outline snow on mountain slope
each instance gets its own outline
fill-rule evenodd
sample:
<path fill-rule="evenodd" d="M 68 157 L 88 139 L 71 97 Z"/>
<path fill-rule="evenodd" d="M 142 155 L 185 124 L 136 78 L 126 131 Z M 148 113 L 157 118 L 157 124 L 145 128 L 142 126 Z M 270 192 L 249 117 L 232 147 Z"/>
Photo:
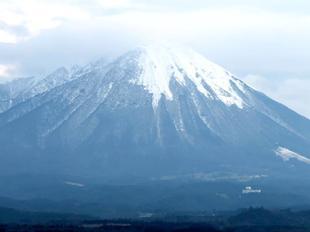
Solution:
<path fill-rule="evenodd" d="M 304 135 L 298 132 L 295 127 L 285 120 L 276 111 L 271 110 L 269 106 L 259 99 L 257 92 L 252 89 L 229 72 L 222 67 L 213 63 L 191 49 L 176 47 L 168 47 L 160 45 L 143 46 L 138 49 L 139 55 L 136 61 L 139 68 L 139 74 L 128 82 L 135 84 L 142 85 L 146 90 L 152 94 L 152 105 L 155 110 L 162 96 L 172 102 L 174 97 L 171 88 L 171 82 L 175 81 L 187 89 L 193 83 L 197 91 L 202 94 L 208 99 L 221 102 L 228 106 L 235 106 L 240 109 L 249 108 L 254 108 L 258 111 L 278 124 L 299 136 L 304 137 Z M 210 127 L 210 119 L 205 117 L 203 112 L 200 109 L 200 105 L 194 95 L 194 91 L 190 89 L 192 99 L 195 104 L 200 117 L 205 124 Z M 183 131 L 183 127 L 179 126 L 181 131 Z"/>
<path fill-rule="evenodd" d="M 276 155 L 281 157 L 284 161 L 289 161 L 291 159 L 295 159 L 301 162 L 303 162 L 307 164 L 310 164 L 310 159 L 304 156 L 290 150 L 286 148 L 282 147 L 278 147 L 275 151 Z"/>
<path fill-rule="evenodd" d="M 173 77 L 181 85 L 186 86 L 186 78 L 193 82 L 198 90 L 207 97 L 215 100 L 219 100 L 228 105 L 235 105 L 240 108 L 247 104 L 242 98 L 238 92 L 244 92 L 244 84 L 235 78 L 231 74 L 221 67 L 209 61 L 202 56 L 189 49 L 168 48 L 160 46 L 147 46 L 141 48 L 141 53 L 138 62 L 141 69 L 141 73 L 137 80 L 131 80 L 131 83 L 135 83 L 143 85 L 153 96 L 153 106 L 156 108 L 161 97 L 163 94 L 168 100 L 173 100 L 173 95 L 170 89 L 170 82 Z M 211 88 L 207 89 L 206 84 Z"/>
<path fill-rule="evenodd" d="M 77 67 L 69 71 L 63 67 L 56 70 L 50 74 L 46 76 L 42 77 L 42 76 L 16 79 L 10 82 L 1 85 L 0 91 L 2 91 L 4 96 L 0 96 L 0 113 L 5 111 L 9 109 L 15 105 L 35 96 L 46 92 L 52 89 L 76 78 L 80 75 L 84 74 L 87 70 Z"/>

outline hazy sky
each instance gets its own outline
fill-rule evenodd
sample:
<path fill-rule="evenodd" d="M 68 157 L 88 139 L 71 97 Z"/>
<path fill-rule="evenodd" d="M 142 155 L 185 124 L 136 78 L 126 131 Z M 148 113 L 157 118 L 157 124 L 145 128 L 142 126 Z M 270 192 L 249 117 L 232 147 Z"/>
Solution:
<path fill-rule="evenodd" d="M 43 75 L 61 66 L 69 67 L 74 64 L 85 64 L 98 58 L 116 56 L 139 45 L 155 42 L 167 41 L 188 46 L 201 53 L 211 60 L 223 66 L 255 88 L 264 92 L 268 95 L 310 118 L 310 108 L 309 104 L 310 96 L 310 0 L 304 0 L 200 0 L 64 0 L 0 0 L 0 81 L 16 77 L 36 75 Z"/>

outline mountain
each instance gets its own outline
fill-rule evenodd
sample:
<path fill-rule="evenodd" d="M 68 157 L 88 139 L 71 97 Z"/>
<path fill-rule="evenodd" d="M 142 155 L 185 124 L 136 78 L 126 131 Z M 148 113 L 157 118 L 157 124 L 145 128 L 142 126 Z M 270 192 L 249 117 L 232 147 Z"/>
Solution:
<path fill-rule="evenodd" d="M 0 84 L 0 113 L 8 110 L 14 106 L 30 98 L 48 91 L 69 81 L 72 79 L 77 77 L 83 70 L 78 67 L 74 67 L 69 71 L 63 67 L 56 70 L 52 73 L 44 77 L 36 77 L 22 78 L 16 79 L 8 83 Z"/>
<path fill-rule="evenodd" d="M 5 92 L 0 89 L 1 96 L 6 95 L 8 104 L 1 107 L 0 119 L 1 175 L 21 173 L 35 173 L 89 176 L 104 179 L 117 178 L 121 179 L 136 178 L 148 179 L 153 178 L 176 178 L 184 176 L 211 175 L 220 176 L 224 173 L 229 173 L 235 176 L 241 175 L 250 177 L 273 176 L 291 177 L 293 174 L 304 178 L 309 173 L 310 151 L 310 120 L 298 114 L 281 104 L 254 90 L 225 69 L 209 61 L 202 56 L 189 49 L 160 46 L 146 46 L 131 51 L 111 62 L 100 61 L 70 72 L 63 68 L 33 84 L 30 80 L 17 94 Z M 10 88 L 16 90 L 13 82 Z"/>

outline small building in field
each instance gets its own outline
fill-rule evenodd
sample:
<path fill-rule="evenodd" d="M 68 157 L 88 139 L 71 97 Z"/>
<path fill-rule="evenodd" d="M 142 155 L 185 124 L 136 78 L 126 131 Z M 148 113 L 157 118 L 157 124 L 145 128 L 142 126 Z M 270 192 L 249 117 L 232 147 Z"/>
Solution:
<path fill-rule="evenodd" d="M 246 186 L 242 191 L 242 194 L 248 194 L 257 193 L 258 194 L 262 192 L 262 190 L 260 189 L 254 189 L 250 186 Z"/>

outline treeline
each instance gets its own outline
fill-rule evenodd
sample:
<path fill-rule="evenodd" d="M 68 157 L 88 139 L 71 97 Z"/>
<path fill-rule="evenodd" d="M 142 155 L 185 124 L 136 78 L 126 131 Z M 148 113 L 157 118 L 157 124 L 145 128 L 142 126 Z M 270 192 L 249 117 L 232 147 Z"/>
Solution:
<path fill-rule="evenodd" d="M 207 216 L 196 215 L 199 220 L 195 220 L 195 215 L 183 216 L 178 215 L 153 219 L 152 218 L 141 220 L 133 219 L 121 220 L 123 219 L 113 220 L 102 220 L 80 215 L 32 212 L 28 212 L 5 208 L 0 208 L 0 232 L 10 232 L 21 231 L 28 232 L 71 231 L 93 232 L 98 231 L 115 231 L 138 232 L 185 232 L 189 231 L 193 232 L 197 231 L 218 232 L 310 232 L 310 211 L 274 210 L 269 210 L 262 208 L 251 208 L 235 211 L 237 212 L 227 214 Z"/>

